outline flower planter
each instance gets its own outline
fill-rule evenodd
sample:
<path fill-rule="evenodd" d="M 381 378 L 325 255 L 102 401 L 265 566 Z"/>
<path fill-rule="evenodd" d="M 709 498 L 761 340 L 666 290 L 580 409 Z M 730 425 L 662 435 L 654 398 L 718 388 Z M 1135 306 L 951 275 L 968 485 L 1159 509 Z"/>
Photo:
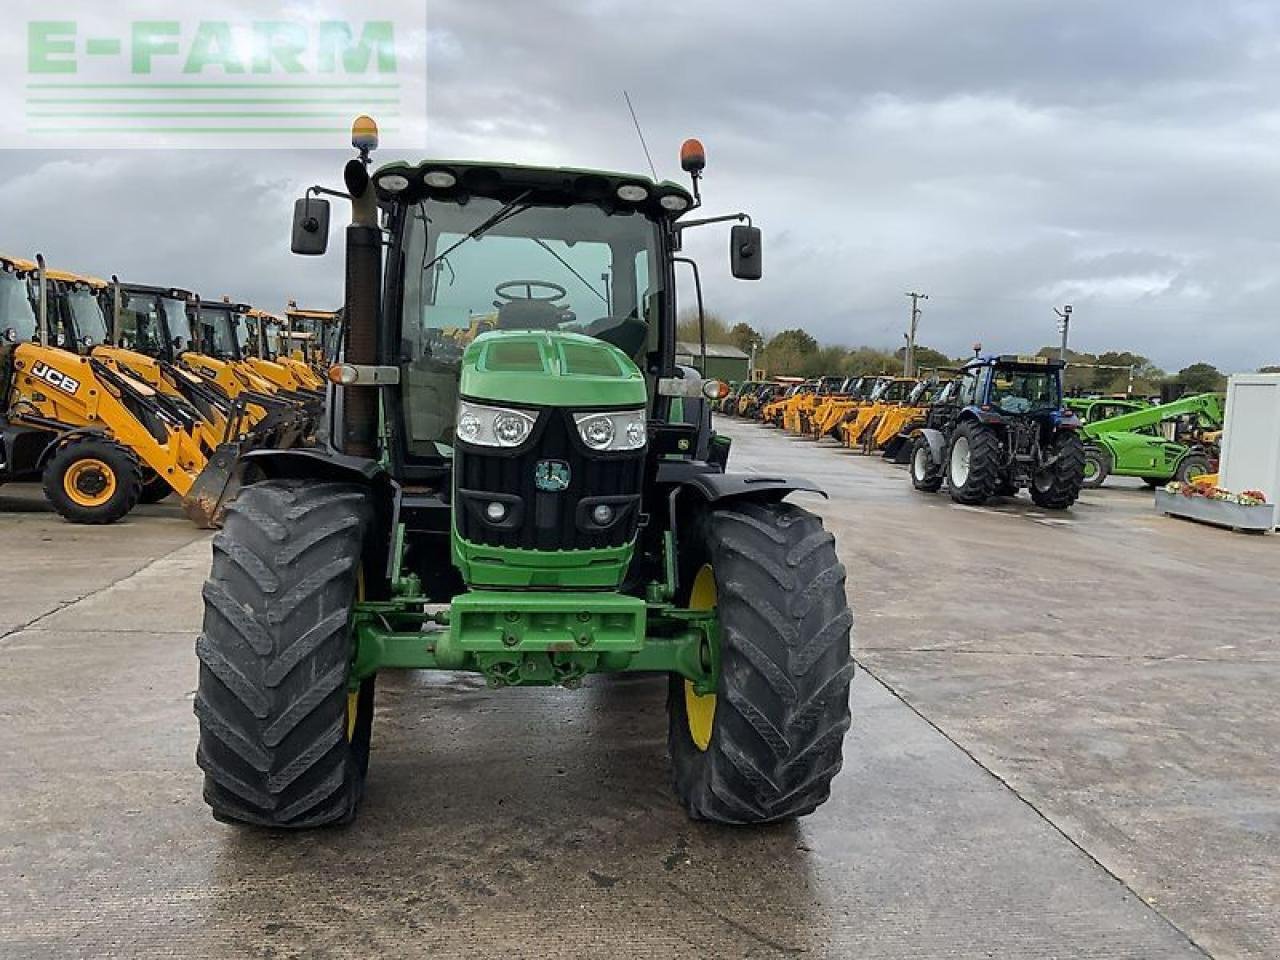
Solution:
<path fill-rule="evenodd" d="M 1201 496 L 1187 496 L 1158 489 L 1155 493 L 1155 506 L 1158 513 L 1190 519 L 1237 530 L 1258 531 L 1272 531 L 1276 525 L 1275 504 L 1244 505 L 1224 500 L 1216 500 Z"/>

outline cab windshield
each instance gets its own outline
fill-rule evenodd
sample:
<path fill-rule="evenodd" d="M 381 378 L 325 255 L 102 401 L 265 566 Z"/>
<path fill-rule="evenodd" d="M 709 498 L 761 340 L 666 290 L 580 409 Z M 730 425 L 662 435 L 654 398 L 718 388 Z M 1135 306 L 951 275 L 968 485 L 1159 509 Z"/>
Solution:
<path fill-rule="evenodd" d="M 19 276 L 8 272 L 0 272 L 0 342 L 29 342 L 35 337 L 37 326 L 36 316 L 30 299 L 26 280 Z"/>
<path fill-rule="evenodd" d="M 164 332 L 155 294 L 133 293 L 124 290 L 121 302 L 120 342 L 119 346 L 151 356 L 158 356 L 166 353 Z"/>
<path fill-rule="evenodd" d="M 100 302 L 92 291 L 81 287 L 70 290 L 65 297 L 77 339 L 86 346 L 103 344 L 110 337 L 106 317 Z"/>
<path fill-rule="evenodd" d="M 1021 369 L 997 368 L 993 371 L 989 403 L 1004 413 L 1019 414 L 1054 409 L 1060 406 L 1059 381 L 1055 372 L 1038 369 Z"/>
<path fill-rule="evenodd" d="M 201 309 L 199 313 L 201 331 L 200 332 L 201 351 L 212 357 L 230 359 L 237 355 L 235 335 L 233 331 L 234 326 L 231 314 L 225 310 Z"/>
<path fill-rule="evenodd" d="M 164 314 L 168 334 L 175 353 L 180 353 L 193 348 L 193 338 L 186 303 L 174 298 L 162 297 L 160 301 Z"/>
<path fill-rule="evenodd" d="M 589 203 L 567 207 L 508 205 L 487 197 L 472 197 L 466 204 L 428 200 L 409 210 L 403 247 L 406 272 L 401 336 L 402 384 L 410 451 L 416 455 L 446 455 L 451 444 L 459 365 L 464 348 L 481 333 L 491 330 L 549 330 L 575 332 L 610 342 L 635 359 L 654 346 L 663 273 L 658 262 L 658 225 L 640 214 L 606 211 Z"/>

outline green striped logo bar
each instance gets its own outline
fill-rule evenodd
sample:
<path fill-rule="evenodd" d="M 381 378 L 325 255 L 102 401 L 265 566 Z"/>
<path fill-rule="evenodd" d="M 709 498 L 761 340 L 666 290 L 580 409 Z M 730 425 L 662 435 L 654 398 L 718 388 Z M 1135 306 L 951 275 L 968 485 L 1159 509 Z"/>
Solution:
<path fill-rule="evenodd" d="M 8 127 L 17 134 L 2 141 L 9 148 L 307 148 L 342 149 L 353 118 L 364 113 L 377 119 L 384 146 L 421 152 L 425 147 L 427 25 L 425 0 L 304 0 L 280 8 L 242 0 L 217 0 L 203 16 L 198 3 L 183 6 L 179 18 L 172 2 L 133 0 L 127 5 L 104 4 L 99 0 L 51 0 L 32 7 L 28 20 L 12 19 L 4 30 L 22 31 L 24 55 L 0 59 L 0 70 L 9 72 L 10 108 L 22 111 Z"/>

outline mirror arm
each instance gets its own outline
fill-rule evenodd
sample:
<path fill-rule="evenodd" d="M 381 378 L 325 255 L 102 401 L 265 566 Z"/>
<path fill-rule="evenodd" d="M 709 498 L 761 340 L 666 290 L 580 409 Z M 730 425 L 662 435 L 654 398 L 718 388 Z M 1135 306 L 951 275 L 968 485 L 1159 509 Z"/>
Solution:
<path fill-rule="evenodd" d="M 748 226 L 752 225 L 750 215 L 740 212 L 736 214 L 687 221 L 677 222 L 674 226 L 677 233 L 686 229 L 711 224 L 731 221 L 746 222 Z"/>
<path fill-rule="evenodd" d="M 327 188 L 316 185 L 309 188 L 306 192 L 306 196 L 308 199 L 313 195 L 324 195 L 342 199 L 351 200 L 352 198 L 348 193 Z"/>
<path fill-rule="evenodd" d="M 698 314 L 698 323 L 700 343 L 701 363 L 700 373 L 705 378 L 707 374 L 706 337 L 703 301 L 702 288 L 700 278 L 700 272 L 696 261 L 685 257 L 673 257 L 672 261 L 688 264 L 691 268 L 693 273 Z"/>

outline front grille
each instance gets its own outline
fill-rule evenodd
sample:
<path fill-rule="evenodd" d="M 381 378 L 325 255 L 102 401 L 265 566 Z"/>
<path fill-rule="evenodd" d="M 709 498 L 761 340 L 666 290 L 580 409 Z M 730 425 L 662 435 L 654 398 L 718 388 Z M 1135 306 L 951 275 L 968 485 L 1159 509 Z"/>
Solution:
<path fill-rule="evenodd" d="M 543 411 L 526 446 L 513 451 L 458 444 L 455 448 L 454 466 L 457 493 L 456 522 L 461 537 L 474 544 L 545 551 L 590 549 L 625 545 L 634 538 L 639 517 L 639 501 L 644 469 L 644 451 L 601 453 L 588 450 L 581 442 L 568 410 Z M 557 493 L 537 489 L 535 478 L 540 461 L 561 461 L 569 467 L 569 485 Z M 615 521 L 603 529 L 591 521 L 589 506 L 606 501 L 614 511 Z M 508 508 L 504 521 L 494 523 L 485 517 L 485 507 L 496 500 Z"/>

